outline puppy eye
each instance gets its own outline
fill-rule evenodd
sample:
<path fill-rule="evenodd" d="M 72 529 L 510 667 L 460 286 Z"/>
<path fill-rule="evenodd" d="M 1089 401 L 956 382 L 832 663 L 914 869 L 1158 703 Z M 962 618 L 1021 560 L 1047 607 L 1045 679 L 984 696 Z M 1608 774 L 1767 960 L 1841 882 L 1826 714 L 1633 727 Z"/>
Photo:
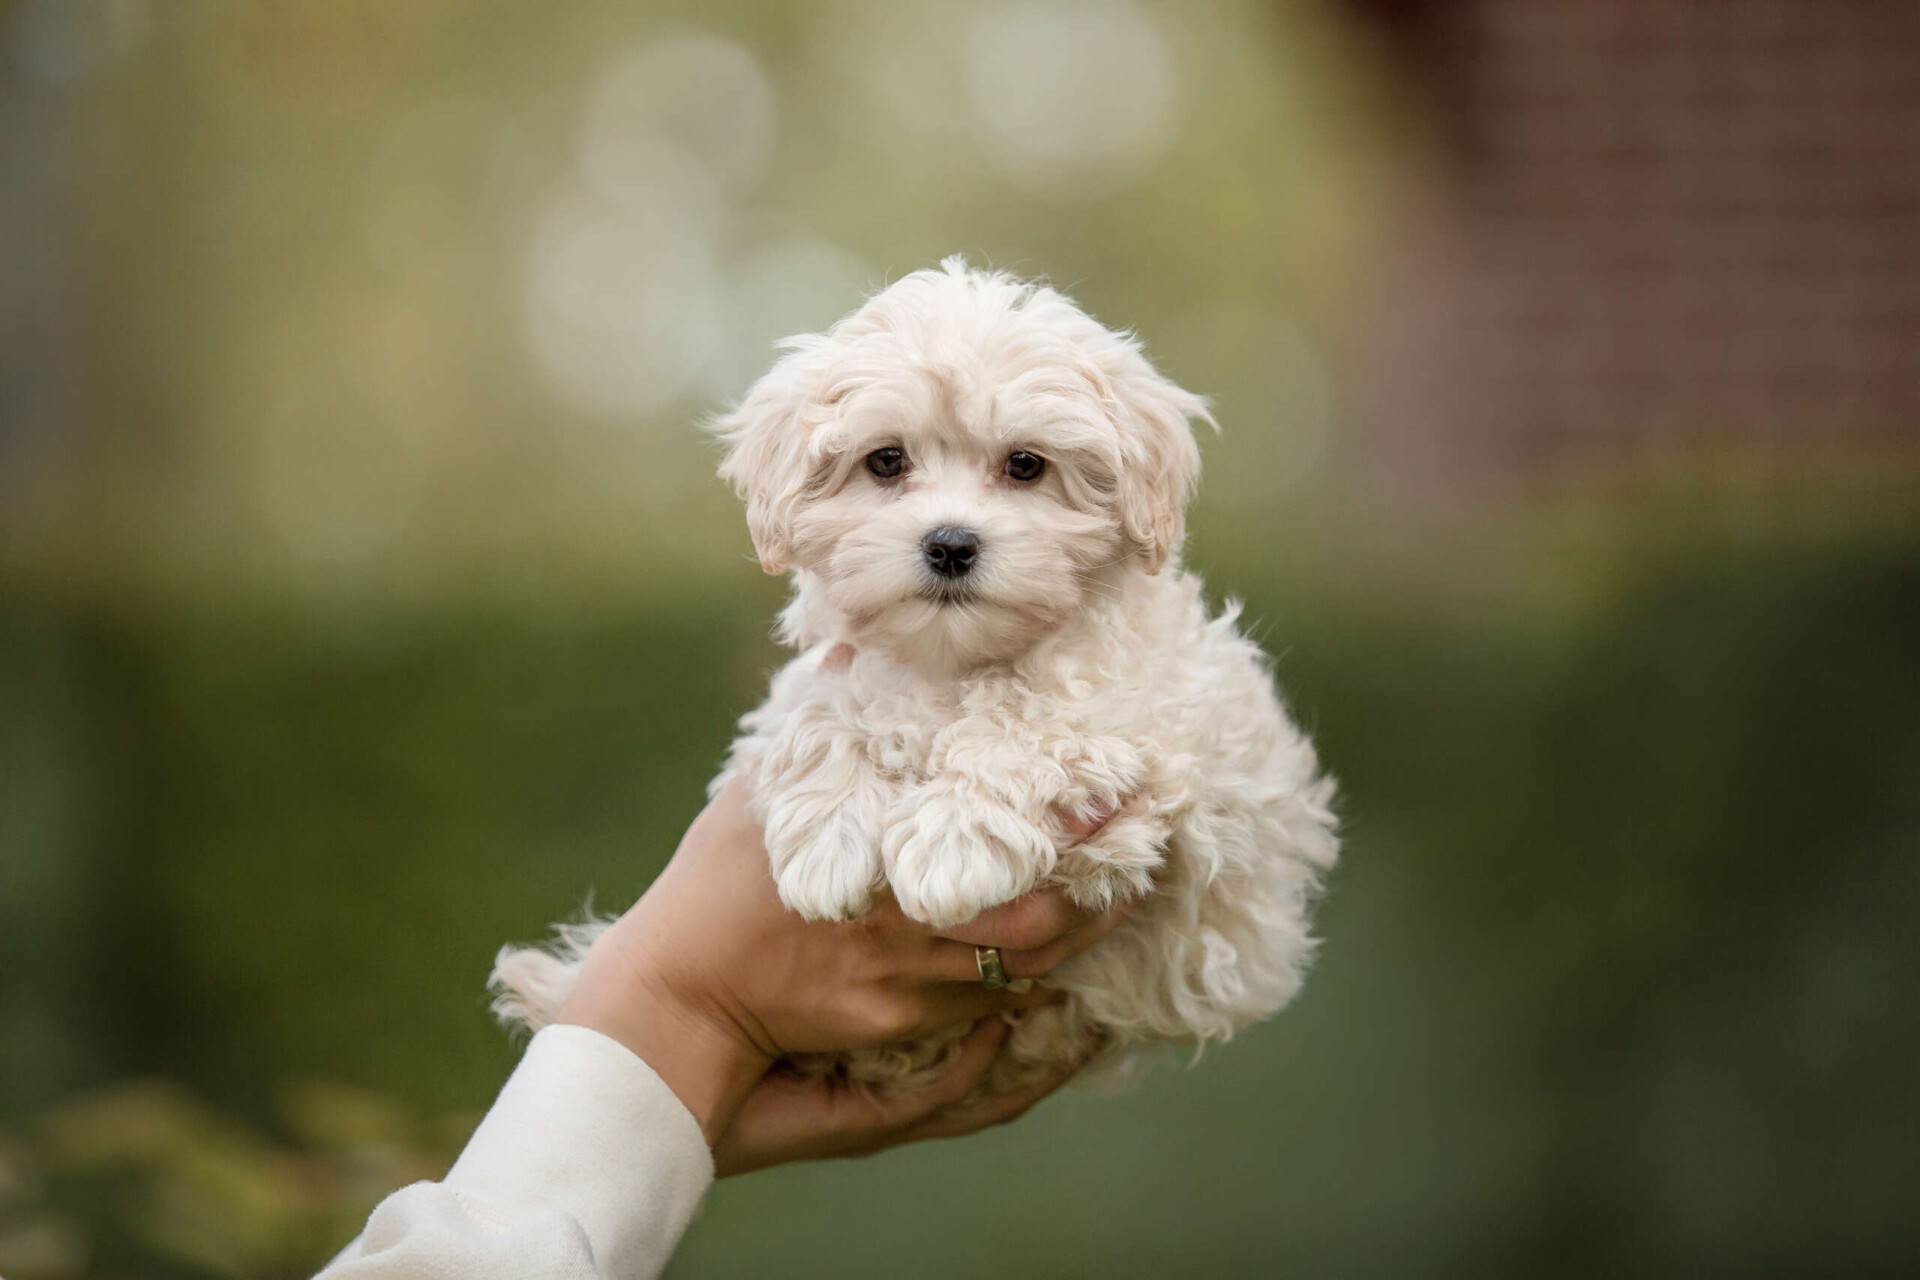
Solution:
<path fill-rule="evenodd" d="M 865 463 L 868 470 L 877 477 L 885 479 L 898 477 L 904 472 L 906 461 L 903 450 L 897 447 L 886 447 L 874 451 L 866 456 Z"/>
<path fill-rule="evenodd" d="M 1009 455 L 1004 468 L 1006 476 L 1017 481 L 1028 482 L 1035 480 L 1044 472 L 1046 464 L 1044 459 L 1027 451 L 1017 451 Z"/>

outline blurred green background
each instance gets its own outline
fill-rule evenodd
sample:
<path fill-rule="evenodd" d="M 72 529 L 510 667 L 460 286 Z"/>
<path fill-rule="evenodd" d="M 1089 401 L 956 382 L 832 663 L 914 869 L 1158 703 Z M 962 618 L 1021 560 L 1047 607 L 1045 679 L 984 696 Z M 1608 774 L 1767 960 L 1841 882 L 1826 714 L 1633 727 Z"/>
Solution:
<path fill-rule="evenodd" d="M 442 1169 L 515 1060 L 484 1006 L 491 953 L 581 906 L 623 907 L 660 867 L 779 654 L 766 635 L 782 589 L 761 576 L 696 420 L 746 387 L 781 334 L 823 326 L 887 280 L 953 252 L 1056 281 L 1218 407 L 1188 553 L 1216 596 L 1241 598 L 1344 790 L 1347 849 L 1321 916 L 1324 956 L 1298 1004 L 1188 1071 L 1171 1064 L 1124 1098 L 1060 1097 L 1014 1128 L 867 1161 L 776 1171 L 717 1186 L 671 1275 L 1898 1276 L 1920 1269 L 1920 532 L 1918 528 L 1920 111 L 1882 81 L 1919 42 L 1901 4 L 1655 4 L 1667 26 L 1597 30 L 1591 5 L 1289 2 L 277 3 L 0 2 L 0 1275 L 300 1277 L 346 1240 L 386 1189 Z M 1618 69 L 1683 50 L 1711 92 L 1662 98 L 1628 74 L 1533 108 L 1487 89 L 1535 60 L 1526 41 Z M 1825 115 L 1781 103 L 1808 48 L 1832 54 Z M 1735 126 L 1806 119 L 1827 132 L 1767 151 Z M 1515 204 L 1513 174 L 1558 173 L 1574 201 Z M 1667 257 L 1588 251 L 1616 227 L 1641 228 Z M 1644 194 L 1669 164 L 1706 184 L 1693 203 Z M 1514 148 L 1554 124 L 1567 132 L 1544 160 Z"/>

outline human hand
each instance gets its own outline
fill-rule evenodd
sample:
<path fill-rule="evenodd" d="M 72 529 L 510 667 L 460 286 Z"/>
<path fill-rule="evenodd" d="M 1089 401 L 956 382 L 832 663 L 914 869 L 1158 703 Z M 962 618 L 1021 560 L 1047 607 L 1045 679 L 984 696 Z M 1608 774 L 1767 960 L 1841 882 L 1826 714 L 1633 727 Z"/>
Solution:
<path fill-rule="evenodd" d="M 725 1177 L 795 1161 L 862 1156 L 915 1141 L 963 1136 L 1017 1119 L 1072 1078 L 1081 1063 L 1065 1063 L 1035 1082 L 1002 1094 L 973 1097 L 1012 1029 L 1005 1019 L 991 1016 L 976 1023 L 930 1085 L 914 1092 L 889 1097 L 836 1078 L 809 1078 L 776 1065 L 752 1090 L 713 1150 L 717 1176 Z M 952 931 L 974 945 L 998 945 L 1011 978 L 1040 977 L 1107 935 L 1125 917 L 1131 903 L 1095 915 L 1077 910 L 1061 892 L 1036 894 L 991 911 Z"/>
<path fill-rule="evenodd" d="M 999 1110 L 956 1117 L 949 1105 L 972 1087 L 948 1095 L 972 1069 L 976 1080 L 993 1056 L 982 1049 L 995 1030 L 979 1031 L 927 1098 L 882 1106 L 793 1089 L 797 1081 L 779 1074 L 761 1084 L 776 1059 L 798 1052 L 836 1052 L 891 1043 L 1048 1002 L 1056 997 L 1045 991 L 988 990 L 979 981 L 975 945 L 1000 945 L 1007 970 L 1014 978 L 1041 976 L 1110 931 L 1122 913 L 1081 914 L 1057 891 L 1031 895 L 939 935 L 909 919 L 889 899 L 851 923 L 806 922 L 780 904 L 741 783 L 734 783 L 700 814 L 667 867 L 640 901 L 596 941 L 557 1020 L 596 1029 L 627 1045 L 655 1070 L 690 1110 L 731 1173 L 810 1156 L 849 1154 L 1000 1119 Z M 743 1107 L 763 1087 L 770 1091 L 750 1109 Z"/>
<path fill-rule="evenodd" d="M 1036 1082 L 1006 1093 L 972 1097 L 1012 1029 L 1006 1019 L 995 1017 L 976 1022 L 932 1083 L 914 1092 L 887 1096 L 837 1078 L 809 1078 L 776 1064 L 745 1098 L 732 1123 L 713 1148 L 716 1177 L 727 1177 L 796 1161 L 866 1156 L 898 1145 L 930 1139 L 965 1136 L 991 1126 L 1011 1122 L 1068 1081 L 1080 1064 L 1067 1062 Z"/>

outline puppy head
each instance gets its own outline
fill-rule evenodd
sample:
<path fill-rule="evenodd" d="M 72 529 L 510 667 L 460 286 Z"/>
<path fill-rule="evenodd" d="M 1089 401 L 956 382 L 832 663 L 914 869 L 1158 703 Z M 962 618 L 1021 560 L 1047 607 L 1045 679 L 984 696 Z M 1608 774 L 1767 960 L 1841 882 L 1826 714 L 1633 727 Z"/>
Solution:
<path fill-rule="evenodd" d="M 857 644 L 881 647 L 903 662 L 952 669 L 1015 657 L 1069 618 L 1088 595 L 1134 571 L 1157 572 L 1177 553 L 1184 533 L 1184 505 L 1200 468 L 1190 420 L 1211 420 L 1204 402 L 1156 373 L 1132 336 L 1107 330 L 1058 293 L 999 274 L 973 271 L 957 258 L 904 277 L 823 334 L 789 339 L 785 355 L 714 428 L 728 448 L 721 472 L 746 499 L 750 533 L 767 572 L 800 571 L 802 592 L 816 596 Z"/>

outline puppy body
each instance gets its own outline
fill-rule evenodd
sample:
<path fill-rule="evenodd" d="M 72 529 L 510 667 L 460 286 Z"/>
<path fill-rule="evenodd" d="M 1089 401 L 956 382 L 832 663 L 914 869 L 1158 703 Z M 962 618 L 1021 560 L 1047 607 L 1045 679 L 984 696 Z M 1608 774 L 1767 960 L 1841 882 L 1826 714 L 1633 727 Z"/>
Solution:
<path fill-rule="evenodd" d="M 1111 1075 L 1150 1042 L 1208 1043 L 1279 1009 L 1298 989 L 1311 949 L 1307 909 L 1336 852 L 1331 783 L 1277 698 L 1264 654 L 1235 630 L 1235 612 L 1210 617 L 1197 579 L 1178 568 L 1183 503 L 1199 466 L 1188 423 L 1207 414 L 1203 403 L 1158 375 L 1129 336 L 1107 331 L 1058 294 L 952 262 L 905 278 L 822 337 L 803 339 L 717 428 L 731 449 L 723 471 L 744 492 L 763 565 L 793 572 L 797 590 L 780 628 L 802 654 L 776 676 L 768 702 L 746 717 L 716 789 L 737 773 L 748 781 L 782 900 L 811 919 L 849 919 L 890 891 L 909 917 L 948 927 L 1048 883 L 1095 909 L 1132 895 L 1145 898 L 1113 935 L 1044 979 L 1069 999 L 1020 1018 L 988 1086 L 1007 1089 L 1066 1060 L 1097 1060 Z M 538 1027 L 555 1014 L 591 929 L 556 951 L 503 951 L 494 979 L 503 1015 Z M 964 1028 L 914 1044 L 800 1064 L 888 1087 L 917 1086 Z M 956 569 L 943 547 L 963 534 L 968 562 Z"/>
<path fill-rule="evenodd" d="M 909 917 L 952 926 L 1047 882 L 1061 884 L 1086 907 L 1103 908 L 1119 896 L 1146 895 L 1118 932 L 1045 980 L 1071 997 L 1065 1006 L 1026 1016 L 1011 1039 L 994 1084 L 1007 1088 L 1034 1071 L 1097 1051 L 1113 1063 L 1147 1041 L 1213 1041 L 1280 1008 L 1296 991 L 1311 948 L 1305 911 L 1320 872 L 1334 861 L 1330 782 L 1318 774 L 1313 749 L 1282 712 L 1261 651 L 1234 630 L 1232 615 L 1210 619 L 1193 576 L 1128 569 L 1114 575 L 1116 588 L 1015 662 L 961 678 L 930 677 L 868 650 L 846 664 L 837 638 L 822 638 L 777 677 L 768 703 L 747 717 L 728 769 L 749 777 L 783 900 L 809 916 L 840 919 L 859 913 L 887 885 Z M 871 1079 L 932 1065 L 935 1044 L 856 1058 L 854 1074 Z M 1071 832 L 1098 827 L 1078 844 Z"/>

